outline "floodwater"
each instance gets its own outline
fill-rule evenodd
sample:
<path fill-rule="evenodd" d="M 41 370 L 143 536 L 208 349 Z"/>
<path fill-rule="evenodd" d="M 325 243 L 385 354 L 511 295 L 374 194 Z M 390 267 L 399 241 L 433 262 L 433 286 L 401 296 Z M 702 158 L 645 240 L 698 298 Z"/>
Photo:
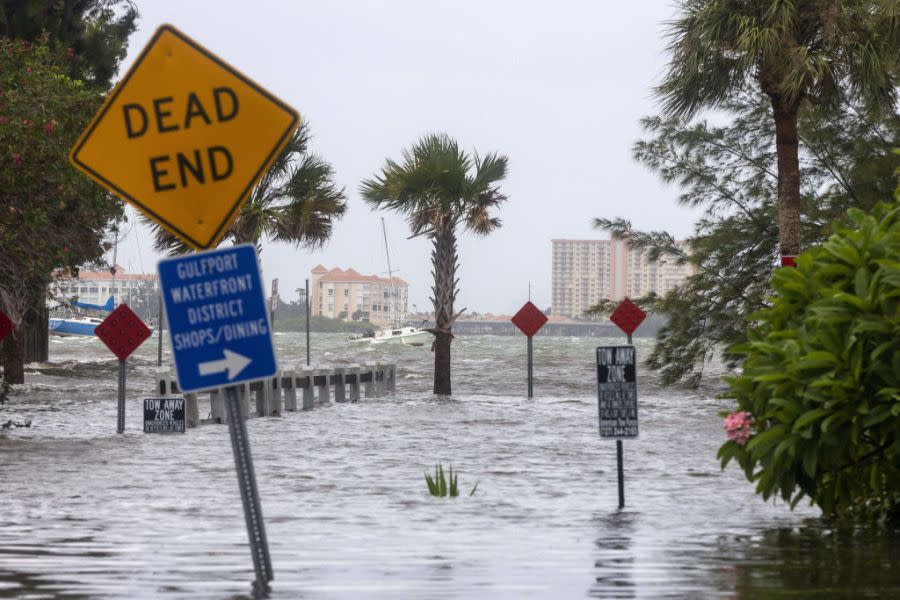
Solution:
<path fill-rule="evenodd" d="M 398 394 L 247 422 L 274 568 L 271 598 L 866 598 L 900 597 L 900 535 L 875 531 L 832 529 L 818 520 L 814 509 L 761 501 L 734 465 L 721 472 L 714 453 L 725 437 L 718 412 L 730 407 L 715 385 L 696 390 L 660 388 L 645 369 L 639 370 L 640 439 L 625 442 L 626 509 L 617 510 L 615 443 L 598 438 L 594 346 L 621 340 L 536 338 L 535 399 L 525 399 L 525 344 L 522 338 L 461 337 L 454 340 L 454 399 L 437 401 L 430 396 L 431 354 L 427 348 L 350 345 L 339 335 L 313 335 L 313 362 L 338 364 L 380 359 L 399 363 Z M 247 598 L 253 574 L 227 427 L 209 424 L 180 435 L 143 435 L 141 398 L 152 394 L 157 342 L 153 337 L 128 364 L 127 433 L 116 435 L 116 361 L 98 340 L 52 339 L 50 364 L 30 365 L 26 384 L 0 412 L 0 421 L 32 419 L 32 427 L 0 431 L 0 598 Z M 460 498 L 430 498 L 422 475 L 439 461 L 459 471 Z M 304 358 L 303 334 L 275 335 L 283 367 L 299 366 Z M 640 355 L 649 351 L 651 340 L 636 340 Z"/>

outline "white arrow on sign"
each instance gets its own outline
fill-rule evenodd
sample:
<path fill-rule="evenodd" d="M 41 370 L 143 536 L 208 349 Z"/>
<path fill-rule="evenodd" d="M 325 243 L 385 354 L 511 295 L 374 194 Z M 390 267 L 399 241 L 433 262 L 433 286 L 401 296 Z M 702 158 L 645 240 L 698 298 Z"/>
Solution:
<path fill-rule="evenodd" d="M 201 376 L 216 374 L 227 370 L 227 377 L 230 382 L 233 379 L 252 362 L 252 359 L 227 349 L 225 349 L 223 359 L 206 362 L 198 364 L 199 370 Z"/>

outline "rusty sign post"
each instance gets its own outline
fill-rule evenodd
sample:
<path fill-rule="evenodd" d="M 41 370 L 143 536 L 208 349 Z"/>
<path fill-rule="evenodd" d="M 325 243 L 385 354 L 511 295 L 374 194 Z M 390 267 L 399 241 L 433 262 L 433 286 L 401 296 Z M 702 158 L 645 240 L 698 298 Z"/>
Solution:
<path fill-rule="evenodd" d="M 547 316 L 531 302 L 529 300 L 511 319 L 512 323 L 524 333 L 527 337 L 527 380 L 528 398 L 533 398 L 533 349 L 532 338 L 543 326 L 548 320 Z"/>
<path fill-rule="evenodd" d="M 597 347 L 598 391 L 598 408 L 600 420 L 600 437 L 616 439 L 617 460 L 618 504 L 620 509 L 625 507 L 624 486 L 623 439 L 636 438 L 638 434 L 637 416 L 636 369 L 636 353 L 632 341 L 632 335 L 646 317 L 646 313 L 626 297 L 610 315 L 610 320 L 627 335 L 628 346 L 604 347 Z"/>
<path fill-rule="evenodd" d="M 117 420 L 117 433 L 122 434 L 125 428 L 125 400 L 126 360 L 142 343 L 152 335 L 151 331 L 131 309 L 125 304 L 121 304 L 100 323 L 95 329 L 95 335 L 118 357 L 118 397 Z"/>

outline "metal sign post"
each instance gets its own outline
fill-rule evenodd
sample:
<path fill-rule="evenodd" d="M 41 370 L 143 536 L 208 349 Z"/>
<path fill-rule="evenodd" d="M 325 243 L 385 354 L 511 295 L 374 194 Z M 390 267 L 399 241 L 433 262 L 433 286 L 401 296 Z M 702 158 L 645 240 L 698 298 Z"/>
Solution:
<path fill-rule="evenodd" d="M 623 444 L 622 440 L 616 440 L 617 458 L 617 470 L 618 492 L 618 507 L 621 509 L 625 507 L 624 482 L 623 448 Z"/>
<path fill-rule="evenodd" d="M 244 512 L 255 576 L 255 587 L 265 589 L 273 578 L 272 567 L 258 489 L 254 471 L 246 424 L 246 405 L 242 402 L 236 386 L 227 386 L 225 390 L 225 400 L 228 423 L 239 486 Z"/>
<path fill-rule="evenodd" d="M 533 398 L 533 336 L 527 336 L 527 368 L 528 390 L 528 398 Z"/>
<path fill-rule="evenodd" d="M 118 360 L 117 433 L 121 434 L 125 431 L 126 360 L 152 333 L 139 317 L 125 304 L 121 304 L 106 317 L 94 330 L 95 335 L 115 354 Z"/>
<path fill-rule="evenodd" d="M 278 304 L 278 284 L 279 280 L 276 278 L 272 280 L 271 294 L 270 299 L 271 304 L 270 311 L 270 323 L 274 330 L 275 316 L 276 311 Z"/>
<path fill-rule="evenodd" d="M 125 427 L 125 395 L 126 373 L 126 360 L 118 360 L 118 391 L 117 414 L 117 433 L 120 434 L 124 433 Z"/>
<path fill-rule="evenodd" d="M 531 302 L 529 300 L 511 319 L 512 323 L 526 335 L 527 339 L 527 382 L 528 398 L 533 398 L 533 343 L 532 338 L 543 326 L 548 320 L 547 316 Z"/>
<path fill-rule="evenodd" d="M 265 589 L 273 578 L 259 495 L 254 474 L 246 425 L 246 408 L 235 384 L 274 377 L 278 371 L 256 248 L 252 243 L 161 260 L 158 267 L 179 388 L 185 393 L 225 387 L 225 397 L 236 471 L 246 522 L 257 589 Z"/>
<path fill-rule="evenodd" d="M 635 346 L 615 346 L 597 347 L 596 357 L 598 380 L 598 400 L 599 430 L 601 438 L 616 438 L 618 490 L 619 494 L 619 509 L 624 507 L 624 490 L 623 439 L 630 439 L 638 437 Z"/>
<path fill-rule="evenodd" d="M 158 320 L 158 334 L 157 357 L 157 365 L 159 368 L 162 364 L 163 348 L 163 338 L 164 316 L 162 293 L 160 289 L 159 301 Z"/>
<path fill-rule="evenodd" d="M 638 438 L 637 392 L 636 379 L 636 351 L 632 343 L 632 334 L 647 315 L 626 297 L 609 317 L 627 336 L 627 346 L 605 347 L 597 347 L 598 389 L 598 403 L 600 430 L 601 438 L 616 438 L 618 497 L 618 505 L 621 510 L 625 506 L 624 483 L 624 454 L 623 439 Z"/>
<path fill-rule="evenodd" d="M 305 302 L 306 324 L 306 363 L 308 367 L 310 364 L 310 313 L 309 278 L 307 278 L 305 282 Z"/>

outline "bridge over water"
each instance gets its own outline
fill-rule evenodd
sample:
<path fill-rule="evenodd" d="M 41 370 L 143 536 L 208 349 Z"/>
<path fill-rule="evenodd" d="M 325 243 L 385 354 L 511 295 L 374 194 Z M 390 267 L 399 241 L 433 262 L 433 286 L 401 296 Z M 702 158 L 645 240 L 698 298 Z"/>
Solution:
<path fill-rule="evenodd" d="M 624 335 L 614 324 L 608 321 L 574 321 L 570 322 L 547 322 L 536 336 L 581 337 L 615 337 Z M 523 335 L 510 321 L 458 320 L 453 325 L 453 334 L 458 335 Z M 665 320 L 663 316 L 650 315 L 635 332 L 634 337 L 655 337 Z M 425 327 L 434 327 L 433 321 L 427 321 Z M 421 322 L 417 323 L 409 322 L 413 326 L 423 326 Z"/>

